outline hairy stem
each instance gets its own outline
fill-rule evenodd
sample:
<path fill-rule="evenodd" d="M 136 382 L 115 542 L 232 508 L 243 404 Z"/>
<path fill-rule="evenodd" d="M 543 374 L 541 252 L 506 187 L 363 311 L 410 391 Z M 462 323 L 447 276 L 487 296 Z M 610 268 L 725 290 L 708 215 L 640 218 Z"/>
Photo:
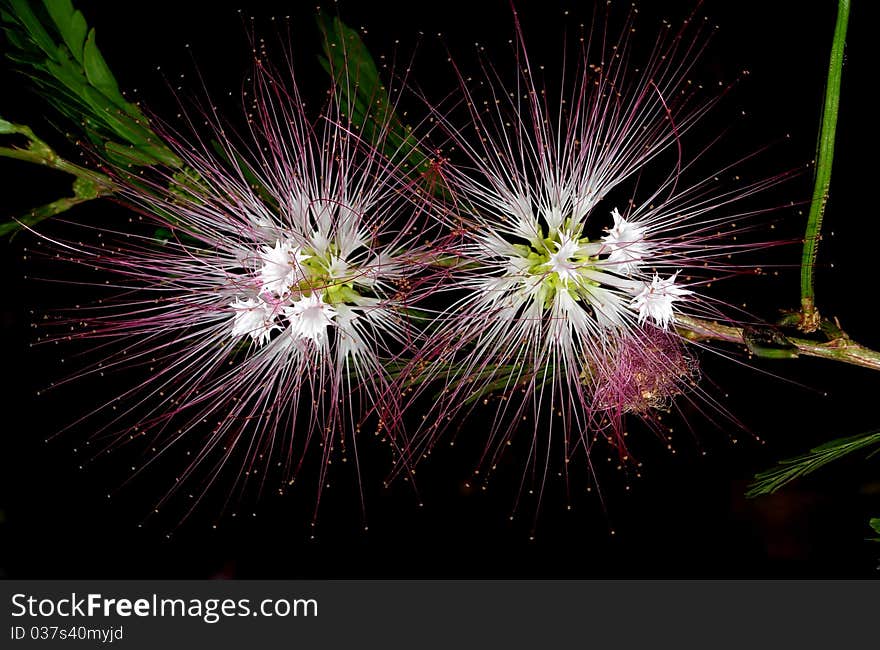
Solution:
<path fill-rule="evenodd" d="M 76 205 L 114 193 L 114 184 L 107 176 L 71 162 L 61 157 L 48 145 L 34 134 L 30 128 L 24 125 L 14 124 L 0 119 L 0 135 L 22 136 L 27 139 L 27 145 L 22 147 L 13 146 L 0 148 L 0 157 L 41 165 L 72 175 L 75 179 L 72 189 L 74 196 L 64 197 L 34 209 L 19 219 L 0 224 L 0 236 L 4 236 L 17 230 L 24 226 L 30 227 L 47 218 L 54 216 L 71 208 Z"/>
<path fill-rule="evenodd" d="M 803 338 L 787 337 L 787 341 L 793 348 L 788 357 L 805 356 L 824 358 L 880 371 L 880 352 L 868 348 L 852 340 L 842 332 L 827 342 L 819 342 Z M 713 321 L 684 316 L 676 316 L 676 324 L 679 331 L 685 338 L 695 341 L 710 340 L 729 342 L 748 346 L 748 342 L 743 329 L 735 326 L 723 325 Z"/>
<path fill-rule="evenodd" d="M 818 330 L 820 319 L 815 302 L 814 269 L 823 218 L 828 198 L 832 167 L 838 112 L 844 50 L 850 7 L 850 0 L 839 0 L 837 19 L 830 58 L 821 127 L 817 150 L 815 182 L 805 236 L 801 264 L 801 329 L 808 332 Z"/>

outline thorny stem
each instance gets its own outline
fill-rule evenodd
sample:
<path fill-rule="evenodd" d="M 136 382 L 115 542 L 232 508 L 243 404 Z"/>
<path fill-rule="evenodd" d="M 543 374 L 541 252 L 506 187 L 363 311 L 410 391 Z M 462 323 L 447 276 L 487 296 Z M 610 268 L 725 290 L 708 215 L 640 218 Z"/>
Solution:
<path fill-rule="evenodd" d="M 90 201 L 114 193 L 114 184 L 107 176 L 73 163 L 61 157 L 48 145 L 34 134 L 28 126 L 10 123 L 0 118 L 0 135 L 16 135 L 23 136 L 29 141 L 25 147 L 0 147 L 0 157 L 23 161 L 45 166 L 74 176 L 73 196 L 61 198 L 45 205 L 33 209 L 26 215 L 19 219 L 0 224 L 0 237 L 15 231 L 22 226 L 32 226 L 47 218 L 54 216 L 84 202 Z"/>
<path fill-rule="evenodd" d="M 821 129 L 818 143 L 815 182 L 805 236 L 801 264 L 801 312 L 800 328 L 807 333 L 817 330 L 821 321 L 815 302 L 814 270 L 822 222 L 828 198 L 832 167 L 836 128 L 837 124 L 844 49 L 850 6 L 850 0 L 839 0 L 837 19 L 830 58 L 824 103 Z"/>
<path fill-rule="evenodd" d="M 808 356 L 828 359 L 876 370 L 880 370 L 880 352 L 868 348 L 852 340 L 841 331 L 836 336 L 827 342 L 821 342 L 795 337 L 787 337 L 787 342 L 793 346 L 790 356 Z M 675 321 L 682 336 L 693 341 L 714 340 L 749 346 L 743 328 L 718 323 L 714 321 L 679 315 Z"/>

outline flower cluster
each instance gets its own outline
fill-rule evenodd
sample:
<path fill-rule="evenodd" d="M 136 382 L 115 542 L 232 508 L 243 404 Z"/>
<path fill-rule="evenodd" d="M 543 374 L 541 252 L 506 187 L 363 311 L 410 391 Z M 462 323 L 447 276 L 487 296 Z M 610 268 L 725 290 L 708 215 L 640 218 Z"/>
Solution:
<path fill-rule="evenodd" d="M 423 240 L 429 233 L 411 178 L 380 152 L 382 133 L 367 143 L 339 113 L 341 99 L 333 94 L 324 113 L 310 120 L 293 82 L 261 66 L 256 70 L 249 137 L 240 141 L 227 136 L 229 124 L 213 123 L 212 144 L 199 145 L 169 129 L 162 135 L 183 163 L 184 172 L 132 174 L 119 169 L 115 176 L 121 198 L 138 213 L 147 230 L 138 234 L 105 230 L 97 243 L 78 242 L 71 260 L 111 274 L 114 294 L 78 311 L 69 324 L 76 332 L 68 338 L 113 339 L 115 348 L 100 347 L 102 358 L 89 372 L 96 374 L 135 368 L 149 360 L 150 373 L 138 376 L 111 422 L 97 426 L 96 439 L 113 441 L 150 439 L 152 451 L 142 468 L 182 447 L 196 446 L 168 493 L 170 497 L 185 481 L 201 485 L 200 497 L 226 472 L 239 491 L 264 489 L 267 484 L 283 490 L 295 480 L 312 449 L 321 457 L 320 471 L 311 473 L 321 492 L 332 457 L 358 460 L 357 436 L 363 423 L 382 432 L 394 450 L 406 445 L 392 370 L 393 362 L 407 352 L 414 335 L 409 302 L 418 292 L 417 277 L 427 258 Z M 164 233 L 159 241 L 151 231 L 157 227 Z"/>
<path fill-rule="evenodd" d="M 234 473 L 237 487 L 265 483 L 270 472 L 281 487 L 294 481 L 310 448 L 320 446 L 319 493 L 334 454 L 355 456 L 359 429 L 369 418 L 392 444 L 397 472 L 407 472 L 427 454 L 445 430 L 492 394 L 502 396 L 486 430 L 484 464 L 490 467 L 525 419 L 533 423 L 529 462 L 547 471 L 557 439 L 566 463 L 604 438 L 623 451 L 624 415 L 647 418 L 695 389 L 700 370 L 675 326 L 681 314 L 721 316 L 719 306 L 702 291 L 711 278 L 737 268 L 732 256 L 748 248 L 722 234 L 756 212 L 736 209 L 736 202 L 777 183 L 778 177 L 719 192 L 713 174 L 687 185 L 680 139 L 715 102 L 693 91 L 688 76 L 704 36 L 666 29 L 644 66 L 631 68 L 628 28 L 617 42 L 598 44 L 603 65 L 591 65 L 583 48 L 571 93 L 554 109 L 533 76 L 517 23 L 515 92 L 510 92 L 494 71 L 480 85 L 492 99 L 482 102 L 463 76 L 460 96 L 468 114 L 463 126 L 438 107 L 431 108 L 433 121 L 463 159 L 436 165 L 441 191 L 429 193 L 386 136 L 396 123 L 390 112 L 369 142 L 357 136 L 350 88 L 333 87 L 326 112 L 311 122 L 294 84 L 258 65 L 248 139 L 232 140 L 223 123 L 213 123 L 215 145 L 195 145 L 171 132 L 163 134 L 183 165 L 182 173 L 138 176 L 117 172 L 121 196 L 150 223 L 173 233 L 159 247 L 149 234 L 77 247 L 79 262 L 115 273 L 120 296 L 78 316 L 82 337 L 112 337 L 122 345 L 97 368 L 132 366 L 149 359 L 151 374 L 126 396 L 142 395 L 108 426 L 119 426 L 125 416 L 139 422 L 115 431 L 120 437 L 150 437 L 157 456 L 193 439 L 199 451 L 178 479 L 197 477 L 206 491 L 230 462 L 246 469 Z M 646 192 L 635 180 L 661 159 L 672 168 Z M 406 408 L 424 409 L 421 427 L 408 432 L 401 417 Z M 417 302 L 431 318 L 427 324 L 412 319 Z"/>
<path fill-rule="evenodd" d="M 675 31 L 667 24 L 645 64 L 633 67 L 629 28 L 616 41 L 600 38 L 583 46 L 571 90 L 552 105 L 550 91 L 535 81 L 519 24 L 514 47 L 516 78 L 506 83 L 493 64 L 484 64 L 487 75 L 475 81 L 459 73 L 464 120 L 435 107 L 434 118 L 466 160 L 446 167 L 442 176 L 452 198 L 442 219 L 457 236 L 450 248 L 457 261 L 444 288 L 453 297 L 437 318 L 412 366 L 415 376 L 427 374 L 445 387 L 440 397 L 432 400 L 416 443 L 409 449 L 411 463 L 428 455 L 443 432 L 493 395 L 500 396 L 485 433 L 485 452 L 475 472 L 485 481 L 518 430 L 531 429 L 526 476 L 536 477 L 540 495 L 554 455 L 567 463 L 580 454 L 591 468 L 590 452 L 598 440 L 606 440 L 626 458 L 624 414 L 636 414 L 653 426 L 655 411 L 667 408 L 677 396 L 708 397 L 696 390 L 696 362 L 675 326 L 680 314 L 725 319 L 723 305 L 704 295 L 704 287 L 719 276 L 743 271 L 734 258 L 749 247 L 735 237 L 756 212 L 740 206 L 742 200 L 783 180 L 781 176 L 721 191 L 716 173 L 688 183 L 686 177 L 694 162 L 683 159 L 682 138 L 718 99 L 703 96 L 688 76 L 706 35 L 700 24 Z M 587 54 L 593 47 L 603 65 L 591 65 Z M 647 174 L 660 179 L 646 190 L 641 186 Z M 712 409 L 723 412 L 723 407 L 709 399 Z M 424 389 L 410 395 L 415 405 Z"/>

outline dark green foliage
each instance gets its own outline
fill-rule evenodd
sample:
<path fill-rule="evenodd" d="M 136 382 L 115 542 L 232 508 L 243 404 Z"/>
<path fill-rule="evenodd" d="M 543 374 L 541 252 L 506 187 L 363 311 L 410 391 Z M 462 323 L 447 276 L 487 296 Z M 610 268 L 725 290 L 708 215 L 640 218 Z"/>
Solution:
<path fill-rule="evenodd" d="M 868 538 L 872 541 L 880 542 L 880 518 L 871 518 L 869 521 L 869 525 L 878 536 L 873 538 Z"/>
<path fill-rule="evenodd" d="M 773 493 L 785 485 L 798 478 L 807 475 L 828 464 L 856 451 L 876 446 L 880 449 L 880 431 L 832 440 L 814 448 L 802 455 L 780 461 L 777 465 L 770 469 L 756 475 L 745 496 L 752 498 Z"/>
<path fill-rule="evenodd" d="M 179 167 L 180 161 L 150 128 L 149 122 L 138 107 L 124 98 L 112 73 L 96 44 L 95 29 L 89 29 L 82 13 L 74 9 L 71 0 L 0 0 L 0 23 L 5 40 L 5 55 L 16 68 L 31 79 L 40 95 L 82 132 L 109 161 L 121 165 L 145 166 L 158 164 Z"/>
<path fill-rule="evenodd" d="M 346 25 L 337 17 L 331 17 L 322 12 L 318 14 L 318 23 L 324 37 L 324 56 L 320 58 L 321 65 L 333 77 L 338 95 L 337 99 L 342 113 L 356 127 L 360 129 L 360 136 L 368 143 L 379 148 L 395 162 L 408 166 L 420 174 L 428 174 L 432 167 L 431 159 L 419 147 L 410 127 L 404 125 L 395 112 L 388 93 L 380 78 L 376 64 L 357 32 Z"/>

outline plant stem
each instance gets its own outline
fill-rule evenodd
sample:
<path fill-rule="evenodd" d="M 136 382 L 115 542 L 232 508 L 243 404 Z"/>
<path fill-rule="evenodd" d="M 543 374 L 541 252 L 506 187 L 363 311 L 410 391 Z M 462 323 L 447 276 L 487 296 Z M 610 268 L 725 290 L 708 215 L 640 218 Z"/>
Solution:
<path fill-rule="evenodd" d="M 27 149 L 4 147 L 0 147 L 0 157 L 8 158 L 43 165 L 79 177 L 86 177 L 94 179 L 102 178 L 109 184 L 110 179 L 98 173 L 70 162 L 60 157 L 47 146 L 43 145 L 46 149 L 33 147 Z"/>
<path fill-rule="evenodd" d="M 837 18 L 829 64 L 821 128 L 817 150 L 815 182 L 805 236 L 801 264 L 801 330 L 808 332 L 814 331 L 819 328 L 820 319 L 815 302 L 814 271 L 822 222 L 828 198 L 832 168 L 836 128 L 838 117 L 840 90 L 845 43 L 850 7 L 850 0 L 839 0 Z"/>
<path fill-rule="evenodd" d="M 0 120 L 0 135 L 20 135 L 28 139 L 27 147 L 0 147 L 0 157 L 23 161 L 48 167 L 74 176 L 73 196 L 62 198 L 34 209 L 20 219 L 0 224 L 0 236 L 4 236 L 17 230 L 23 226 L 30 227 L 45 219 L 65 211 L 78 204 L 114 193 L 114 185 L 110 178 L 105 175 L 73 163 L 61 157 L 48 145 L 34 134 L 29 127 Z"/>
<path fill-rule="evenodd" d="M 876 370 L 880 370 L 880 352 L 870 349 L 852 340 L 841 332 L 838 336 L 826 342 L 819 342 L 803 338 L 787 337 L 787 341 L 793 346 L 791 357 L 806 356 L 828 359 Z M 682 336 L 693 341 L 712 340 L 744 345 L 748 344 L 742 328 L 717 323 L 713 321 L 684 316 L 676 316 L 676 324 Z"/>

